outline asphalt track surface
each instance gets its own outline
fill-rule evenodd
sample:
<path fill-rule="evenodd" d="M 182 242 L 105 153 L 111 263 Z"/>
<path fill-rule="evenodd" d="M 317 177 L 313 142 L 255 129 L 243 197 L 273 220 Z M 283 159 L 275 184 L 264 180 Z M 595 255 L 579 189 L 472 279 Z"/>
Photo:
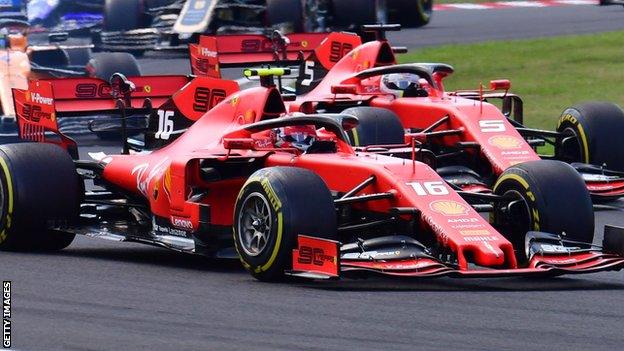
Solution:
<path fill-rule="evenodd" d="M 447 279 L 409 281 L 376 279 L 315 284 L 268 284 L 256 282 L 235 262 L 213 261 L 150 247 L 78 237 L 68 249 L 56 254 L 1 253 L 0 258 L 0 279 L 13 281 L 13 345 L 15 350 L 278 350 L 538 350 L 620 350 L 624 344 L 624 271 L 544 280 L 526 279 L 467 280 Z M 494 14 L 512 10 L 474 11 L 450 11 L 437 14 L 432 26 L 422 31 L 409 31 L 398 35 L 413 46 L 455 42 L 457 32 L 470 42 L 474 31 L 482 30 L 473 38 L 503 38 L 523 36 L 522 32 L 537 30 L 538 25 L 529 21 L 548 11 L 554 27 L 533 33 L 537 35 L 618 29 L 624 27 L 624 12 L 620 8 L 579 7 L 513 10 L 515 14 L 501 19 L 499 27 L 491 23 Z M 163 73 L 162 67 L 173 73 L 187 62 L 149 58 L 142 61 L 146 73 Z M 597 213 L 597 243 L 600 239 L 603 224 L 624 225 L 624 214 L 616 212 Z M 481 29 L 461 30 L 449 26 L 478 20 Z M 525 26 L 503 31 L 512 19 Z M 81 153 L 100 150 L 100 146 L 85 146 Z M 114 152 L 116 148 L 106 147 L 103 151 Z M 530 14 L 522 20 L 520 13 Z"/>

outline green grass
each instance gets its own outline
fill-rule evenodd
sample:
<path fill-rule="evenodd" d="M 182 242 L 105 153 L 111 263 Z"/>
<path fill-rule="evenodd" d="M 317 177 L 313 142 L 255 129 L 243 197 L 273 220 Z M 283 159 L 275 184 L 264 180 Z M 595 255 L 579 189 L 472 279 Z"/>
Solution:
<path fill-rule="evenodd" d="M 560 114 L 564 108 L 579 102 L 594 100 L 614 102 L 624 107 L 624 31 L 597 34 L 511 41 L 495 41 L 486 43 L 453 45 L 421 49 L 399 57 L 400 62 L 444 62 L 454 66 L 456 72 L 444 82 L 447 90 L 468 89 L 476 89 L 482 81 L 487 88 L 490 79 L 511 79 L 513 92 L 521 96 L 524 100 L 525 123 L 529 126 L 537 128 L 553 129 Z"/>

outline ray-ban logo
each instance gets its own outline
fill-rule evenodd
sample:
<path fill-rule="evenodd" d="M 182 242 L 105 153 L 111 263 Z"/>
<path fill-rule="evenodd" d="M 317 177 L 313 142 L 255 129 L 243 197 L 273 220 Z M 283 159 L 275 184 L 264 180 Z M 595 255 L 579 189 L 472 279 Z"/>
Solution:
<path fill-rule="evenodd" d="M 3 317 L 3 348 L 11 348 L 11 281 L 3 281 L 3 293 L 2 297 L 3 303 L 2 313 Z"/>

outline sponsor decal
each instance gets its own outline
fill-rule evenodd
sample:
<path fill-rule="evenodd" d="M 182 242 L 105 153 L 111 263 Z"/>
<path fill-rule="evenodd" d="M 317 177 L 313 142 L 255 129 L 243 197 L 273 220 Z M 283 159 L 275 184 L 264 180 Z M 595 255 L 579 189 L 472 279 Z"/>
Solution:
<path fill-rule="evenodd" d="M 156 221 L 154 218 L 152 222 L 153 230 L 157 235 L 168 235 L 182 237 L 187 238 L 188 236 L 186 231 L 174 228 L 164 225 L 159 225 Z"/>
<path fill-rule="evenodd" d="M 188 219 L 179 217 L 171 216 L 171 222 L 175 227 L 184 229 L 192 231 L 194 230 L 194 227 L 192 221 Z"/>
<path fill-rule="evenodd" d="M 446 222 L 451 223 L 475 223 L 479 222 L 479 219 L 477 218 L 451 218 Z"/>
<path fill-rule="evenodd" d="M 45 97 L 36 92 L 31 92 L 33 93 L 27 94 L 27 101 L 29 101 L 28 96 L 29 94 L 30 96 L 30 100 L 35 103 L 52 106 L 54 100 L 51 98 Z"/>
<path fill-rule="evenodd" d="M 499 239 L 495 236 L 491 235 L 492 236 L 464 236 L 464 241 L 469 242 L 481 242 L 496 241 Z"/>
<path fill-rule="evenodd" d="M 521 148 L 524 142 L 518 138 L 512 136 L 502 135 L 498 135 L 500 136 L 495 136 L 488 139 L 488 143 L 491 145 L 503 150 L 516 149 Z"/>
<path fill-rule="evenodd" d="M 160 174 L 164 171 L 165 163 L 168 159 L 168 157 L 165 157 L 153 167 L 149 173 L 147 173 L 147 170 L 151 165 L 148 163 L 139 164 L 132 169 L 131 174 L 135 176 L 137 184 L 137 188 L 143 195 L 148 196 L 148 188 L 151 181 L 155 177 Z"/>
<path fill-rule="evenodd" d="M 2 294 L 3 306 L 2 312 L 3 318 L 3 348 L 11 348 L 11 317 L 12 319 L 11 310 L 11 281 L 3 281 L 3 296 Z"/>
<path fill-rule="evenodd" d="M 151 93 L 152 89 L 150 85 L 146 85 L 143 87 L 143 91 L 146 93 Z"/>
<path fill-rule="evenodd" d="M 301 45 L 303 48 L 307 48 L 309 44 L 308 41 L 304 40 L 302 42 L 301 40 Z"/>
<path fill-rule="evenodd" d="M 468 208 L 462 204 L 458 202 L 451 200 L 441 200 L 432 202 L 429 206 L 432 211 L 442 214 L 446 216 L 457 216 L 466 215 L 468 212 Z"/>
<path fill-rule="evenodd" d="M 486 235 L 484 236 L 490 235 L 490 232 L 488 230 L 482 229 L 475 229 L 473 230 L 460 230 L 460 234 L 464 236 L 477 236 Z"/>
<path fill-rule="evenodd" d="M 217 58 L 218 54 L 217 52 L 204 47 L 199 47 L 200 55 L 205 56 L 203 57 Z"/>

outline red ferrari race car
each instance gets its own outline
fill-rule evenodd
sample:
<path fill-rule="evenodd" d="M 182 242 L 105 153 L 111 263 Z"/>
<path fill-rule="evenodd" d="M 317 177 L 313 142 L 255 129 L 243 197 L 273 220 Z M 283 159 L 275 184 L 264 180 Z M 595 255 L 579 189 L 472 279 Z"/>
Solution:
<path fill-rule="evenodd" d="M 454 72 L 448 64 L 422 63 L 396 64 L 395 51 L 385 39 L 385 31 L 401 29 L 398 25 L 365 26 L 366 30 L 376 33 L 378 40 L 363 43 L 357 35 L 345 33 L 331 33 L 313 52 L 300 55 L 299 77 L 296 84 L 297 100 L 288 104 L 289 112 L 301 111 L 307 113 L 344 113 L 358 117 L 360 125 L 349 132 L 351 142 L 357 149 L 410 158 L 410 143 L 414 140 L 424 158 L 450 183 L 462 190 L 477 192 L 491 192 L 505 170 L 519 163 L 541 159 L 557 159 L 569 163 L 582 174 L 593 198 L 599 202 L 624 196 L 624 139 L 619 137 L 624 131 L 624 111 L 612 103 L 592 102 L 578 105 L 565 109 L 558 121 L 556 132 L 527 128 L 523 123 L 522 98 L 509 92 L 510 82 L 505 80 L 491 81 L 491 90 L 445 91 L 443 80 Z M 218 76 L 218 71 L 213 69 L 205 73 L 200 67 L 216 67 L 249 61 L 255 58 L 235 50 L 244 36 L 224 36 L 215 38 L 201 38 L 198 50 L 191 50 L 194 73 Z M 292 50 L 306 40 L 302 36 L 293 44 L 286 44 L 281 57 L 292 55 Z M 543 155 L 537 154 L 537 148 L 545 144 L 553 145 L 554 154 Z M 193 51 L 200 52 L 207 47 L 212 57 L 203 61 L 193 56 Z M 500 108 L 488 101 L 501 101 Z"/>
<path fill-rule="evenodd" d="M 116 74 L 107 96 L 77 96 L 75 87 L 96 82 L 91 79 L 32 81 L 28 90 L 15 90 L 15 100 L 22 138 L 33 142 L 0 146 L 0 250 L 59 250 L 69 245 L 76 234 L 157 245 L 183 252 L 220 257 L 238 256 L 247 270 L 257 279 L 271 281 L 290 275 L 312 278 L 333 278 L 374 273 L 401 277 L 551 275 L 621 269 L 624 265 L 624 228 L 607 227 L 602 246 L 593 245 L 594 217 L 590 196 L 580 175 L 569 165 L 559 161 L 535 160 L 506 168 L 492 194 L 471 194 L 454 190 L 431 166 L 417 160 L 415 146 L 411 161 L 353 148 L 344 132 L 357 128 L 358 118 L 343 114 L 287 115 L 286 106 L 271 76 L 282 74 L 283 70 L 249 70 L 248 75 L 261 77 L 263 86 L 237 92 L 236 83 L 204 77 L 185 83 L 185 77 L 145 78 L 132 82 Z M 135 113 L 147 113 L 156 133 L 147 132 L 146 142 L 158 138 L 160 145 L 147 145 L 141 152 L 112 155 L 96 154 L 89 160 L 74 160 L 66 150 L 76 149 L 74 142 L 57 131 L 56 117 L 68 113 L 97 113 L 115 106 L 123 117 Z M 194 117 L 196 121 L 177 138 L 173 138 L 175 120 Z M 163 100 L 172 85 L 183 85 L 170 99 Z M 99 188 L 86 191 L 85 180 L 92 180 Z M 491 212 L 491 224 L 478 212 Z M 30 99 L 34 94 L 46 99 Z"/>

